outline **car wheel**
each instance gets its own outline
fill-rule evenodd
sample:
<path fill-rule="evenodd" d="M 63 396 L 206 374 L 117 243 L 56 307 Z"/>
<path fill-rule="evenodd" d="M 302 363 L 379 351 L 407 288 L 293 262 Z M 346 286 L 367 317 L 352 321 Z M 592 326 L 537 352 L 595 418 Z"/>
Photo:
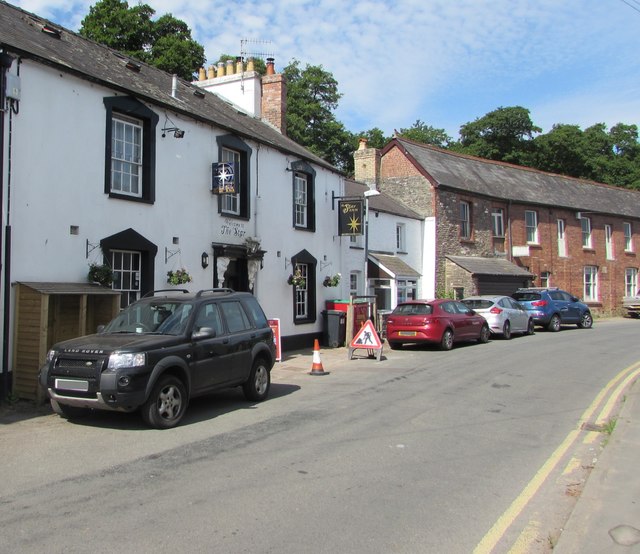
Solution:
<path fill-rule="evenodd" d="M 502 332 L 504 340 L 510 340 L 512 337 L 510 322 L 508 320 L 504 322 L 503 328 L 503 332 Z"/>
<path fill-rule="evenodd" d="M 553 314 L 548 324 L 547 325 L 547 329 L 552 332 L 558 332 L 560 329 L 561 323 L 560 318 L 557 314 Z"/>
<path fill-rule="evenodd" d="M 453 346 L 454 338 L 452 329 L 446 329 L 443 334 L 440 342 L 440 346 L 442 350 L 451 350 Z"/>
<path fill-rule="evenodd" d="M 392 350 L 398 350 L 402 348 L 403 344 L 404 343 L 393 341 L 389 341 L 389 345 Z"/>
<path fill-rule="evenodd" d="M 578 327 L 583 329 L 587 329 L 591 328 L 593 324 L 593 319 L 591 313 L 587 311 L 582 314 L 582 315 L 579 322 L 578 323 Z"/>
<path fill-rule="evenodd" d="M 188 399 L 185 387 L 181 380 L 174 376 L 169 375 L 161 377 L 154 387 L 148 399 L 143 406 L 141 411 L 144 421 L 152 427 L 159 429 L 166 429 L 174 427 L 180 422 L 186 410 Z"/>
<path fill-rule="evenodd" d="M 533 320 L 531 319 L 529 319 L 527 329 L 527 335 L 533 335 L 535 332 L 535 324 Z"/>
<path fill-rule="evenodd" d="M 265 400 L 268 394 L 270 386 L 270 372 L 264 359 L 258 358 L 254 363 L 253 367 L 250 373 L 249 379 L 243 384 L 243 392 L 247 400 L 254 401 L 261 401 Z"/>
<path fill-rule="evenodd" d="M 90 412 L 90 409 L 67 405 L 58 403 L 55 399 L 50 399 L 50 404 L 54 412 L 60 416 L 66 419 L 77 419 L 88 416 Z"/>
<path fill-rule="evenodd" d="M 478 342 L 485 344 L 489 341 L 490 335 L 490 331 L 489 327 L 486 324 L 482 326 L 478 340 Z"/>

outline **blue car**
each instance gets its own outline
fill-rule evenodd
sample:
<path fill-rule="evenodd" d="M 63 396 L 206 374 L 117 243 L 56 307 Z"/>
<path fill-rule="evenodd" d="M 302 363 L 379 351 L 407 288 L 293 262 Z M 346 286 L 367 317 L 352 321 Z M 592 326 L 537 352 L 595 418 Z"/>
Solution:
<path fill-rule="evenodd" d="M 510 296 L 516 300 L 531 314 L 535 325 L 546 327 L 549 331 L 558 332 L 563 324 L 575 324 L 580 328 L 589 329 L 593 324 L 593 319 L 589 307 L 574 296 L 567 292 L 556 288 L 532 288 L 520 288 Z"/>

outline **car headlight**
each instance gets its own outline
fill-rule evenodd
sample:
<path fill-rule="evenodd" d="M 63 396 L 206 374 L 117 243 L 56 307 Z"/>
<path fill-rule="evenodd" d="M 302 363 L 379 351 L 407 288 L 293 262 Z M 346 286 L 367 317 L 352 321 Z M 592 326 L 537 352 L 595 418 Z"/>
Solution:
<path fill-rule="evenodd" d="M 126 353 L 116 352 L 110 355 L 107 369 L 115 369 L 135 367 L 140 367 L 146 365 L 146 357 L 145 353 Z"/>
<path fill-rule="evenodd" d="M 52 349 L 53 350 L 49 350 L 46 357 L 46 363 L 50 363 L 54 359 L 56 355 L 56 351 Z"/>

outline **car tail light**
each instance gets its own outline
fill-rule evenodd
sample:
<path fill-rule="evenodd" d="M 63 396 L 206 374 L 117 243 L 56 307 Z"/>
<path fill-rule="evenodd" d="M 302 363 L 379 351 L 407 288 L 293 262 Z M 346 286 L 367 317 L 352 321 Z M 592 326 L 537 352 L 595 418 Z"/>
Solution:
<path fill-rule="evenodd" d="M 495 315 L 502 313 L 503 310 L 500 308 L 494 306 L 488 311 L 493 314 L 497 314 Z"/>
<path fill-rule="evenodd" d="M 547 305 L 547 301 L 545 300 L 538 300 L 540 301 L 535 301 L 530 304 L 534 307 L 543 307 Z"/>

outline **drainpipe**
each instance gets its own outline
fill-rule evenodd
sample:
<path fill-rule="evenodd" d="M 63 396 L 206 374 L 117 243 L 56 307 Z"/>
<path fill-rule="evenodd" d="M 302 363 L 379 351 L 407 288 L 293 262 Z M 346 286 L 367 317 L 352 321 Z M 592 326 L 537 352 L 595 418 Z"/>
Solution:
<path fill-rule="evenodd" d="M 4 278 L 2 284 L 2 296 L 4 300 L 3 337 L 3 347 L 1 365 L 0 394 L 0 405 L 7 396 L 10 390 L 9 382 L 8 359 L 9 335 L 10 279 L 9 257 L 6 249 L 4 252 Z M 5 128 L 6 98 L 5 94 L 6 88 L 6 75 L 15 59 L 4 51 L 0 53 L 0 210 L 3 210 L 4 196 L 4 174 Z M 10 234 L 10 229 L 7 221 L 5 238 L 6 244 L 9 244 Z M 0 260 L 2 260 L 3 251 L 1 241 L 0 242 Z"/>

